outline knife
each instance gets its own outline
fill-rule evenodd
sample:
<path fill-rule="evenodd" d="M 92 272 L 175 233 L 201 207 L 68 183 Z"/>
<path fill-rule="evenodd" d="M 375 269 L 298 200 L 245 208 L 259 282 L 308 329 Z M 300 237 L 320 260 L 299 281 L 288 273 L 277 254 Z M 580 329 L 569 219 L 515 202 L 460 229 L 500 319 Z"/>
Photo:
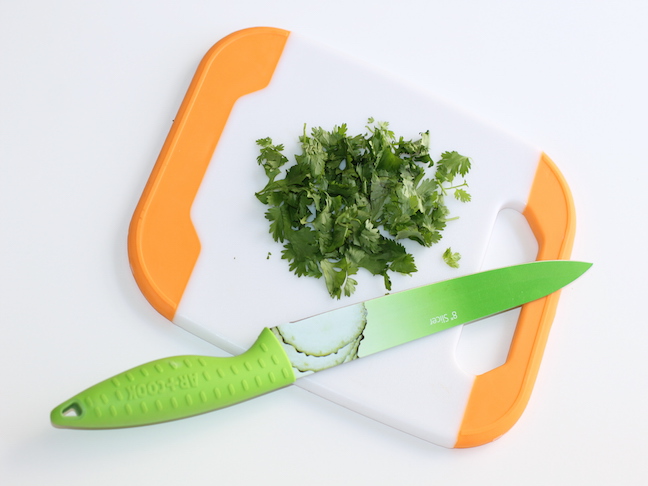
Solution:
<path fill-rule="evenodd" d="M 88 388 L 52 410 L 50 418 L 55 427 L 83 429 L 103 429 L 147 425 L 179 419 L 216 410 L 285 387 L 301 377 L 463 324 L 496 314 L 549 295 L 575 280 L 591 267 L 591 263 L 568 261 L 536 261 L 472 274 L 376 298 L 290 323 L 263 329 L 257 340 L 247 352 L 235 357 L 179 356 L 161 359 L 138 366 Z"/>

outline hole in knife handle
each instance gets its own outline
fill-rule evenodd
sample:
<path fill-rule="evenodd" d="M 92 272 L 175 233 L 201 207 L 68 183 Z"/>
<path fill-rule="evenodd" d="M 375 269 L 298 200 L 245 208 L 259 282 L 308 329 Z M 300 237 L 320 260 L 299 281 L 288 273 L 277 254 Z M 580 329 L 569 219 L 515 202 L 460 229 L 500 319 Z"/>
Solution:
<path fill-rule="evenodd" d="M 519 307 L 476 322 L 463 327 L 456 351 L 457 364 L 465 371 L 477 375 L 482 374 L 504 364 L 506 361 L 520 312 Z M 503 209 L 498 213 L 482 264 L 482 270 L 535 261 L 538 251 L 538 244 L 524 216 L 518 211 L 511 209 Z"/>
<path fill-rule="evenodd" d="M 77 402 L 73 402 L 66 407 L 61 411 L 61 415 L 66 418 L 77 418 L 81 416 L 83 412 L 81 406 Z"/>

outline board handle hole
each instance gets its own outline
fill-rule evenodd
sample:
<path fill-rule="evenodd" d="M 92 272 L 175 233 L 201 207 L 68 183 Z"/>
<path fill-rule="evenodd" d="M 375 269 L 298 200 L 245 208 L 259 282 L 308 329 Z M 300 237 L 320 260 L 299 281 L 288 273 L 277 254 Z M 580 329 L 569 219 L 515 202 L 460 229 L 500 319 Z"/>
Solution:
<path fill-rule="evenodd" d="M 500 366 L 506 362 L 520 312 L 520 308 L 516 308 L 467 325 L 463 326 L 456 352 L 457 363 L 464 371 L 476 375 L 482 374 Z M 484 258 L 481 270 L 485 270 L 535 261 L 538 253 L 538 243 L 527 221 L 519 211 L 506 208 L 498 213 Z"/>

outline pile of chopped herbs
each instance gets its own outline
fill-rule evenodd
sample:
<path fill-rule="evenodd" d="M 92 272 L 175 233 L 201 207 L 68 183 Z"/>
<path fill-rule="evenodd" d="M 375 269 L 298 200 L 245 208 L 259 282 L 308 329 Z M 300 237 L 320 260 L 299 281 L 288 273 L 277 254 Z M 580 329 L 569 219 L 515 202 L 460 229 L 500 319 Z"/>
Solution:
<path fill-rule="evenodd" d="M 470 159 L 453 151 L 443 153 L 435 163 L 429 155 L 430 133 L 425 131 L 418 140 L 397 139 L 386 122 L 376 122 L 369 118 L 366 135 L 349 136 L 346 124 L 336 126 L 330 131 L 315 127 L 307 134 L 306 125 L 300 139 L 302 153 L 295 155 L 292 165 L 283 153 L 284 145 L 274 145 L 271 138 L 256 140 L 261 150 L 257 159 L 269 179 L 267 185 L 255 195 L 268 209 L 265 216 L 270 222 L 270 232 L 275 241 L 283 243 L 282 258 L 288 260 L 290 270 L 299 276 L 324 277 L 329 294 L 333 297 L 349 296 L 354 292 L 357 282 L 353 277 L 361 267 L 383 277 L 386 289 L 391 290 L 390 272 L 411 274 L 417 271 L 413 257 L 398 240 L 409 239 L 428 247 L 438 242 L 449 218 L 449 211 L 444 202 L 444 196 L 451 194 L 459 201 L 470 201 L 465 179 L 453 186 L 456 176 L 465 177 L 471 166 Z M 443 255 L 444 261 L 457 268 L 460 255 L 448 248 Z"/>

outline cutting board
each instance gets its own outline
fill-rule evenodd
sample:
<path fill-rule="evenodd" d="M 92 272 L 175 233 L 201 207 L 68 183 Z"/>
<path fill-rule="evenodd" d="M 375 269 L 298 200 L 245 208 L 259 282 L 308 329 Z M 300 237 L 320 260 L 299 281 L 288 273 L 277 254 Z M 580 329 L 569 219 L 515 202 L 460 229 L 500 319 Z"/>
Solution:
<path fill-rule="evenodd" d="M 267 136 L 286 146 L 286 155 L 298 152 L 298 137 L 304 126 L 329 128 L 347 122 L 350 134 L 364 133 L 368 118 L 389 122 L 396 135 L 416 139 L 422 131 L 430 130 L 432 158 L 453 149 L 471 158 L 473 166 L 468 179 L 472 202 L 448 201 L 453 221 L 449 223 L 439 244 L 426 249 L 413 242 L 404 243 L 415 257 L 419 271 L 411 276 L 393 277 L 393 292 L 482 270 L 494 227 L 502 210 L 514 211 L 526 221 L 537 242 L 537 254 L 530 259 L 569 259 L 575 229 L 573 204 L 567 184 L 554 163 L 543 152 L 393 75 L 316 43 L 299 34 L 276 28 L 258 27 L 235 32 L 216 43 L 206 54 L 197 70 L 133 216 L 129 234 L 129 255 L 136 282 L 152 306 L 171 321 L 234 355 L 247 349 L 263 329 L 385 294 L 382 278 L 360 273 L 356 293 L 339 301 L 330 298 L 322 280 L 295 277 L 281 258 L 281 245 L 272 240 L 264 214 L 266 208 L 253 196 L 268 180 L 258 164 L 256 140 Z M 559 297 L 559 293 L 523 306 L 516 316 L 510 347 L 502 365 L 482 373 L 466 372 L 456 357 L 463 330 L 459 327 L 297 380 L 298 386 L 380 422 L 444 447 L 470 447 L 488 443 L 505 433 L 517 421 L 529 400 Z M 448 246 L 462 255 L 460 269 L 449 268 L 440 257 Z"/>

